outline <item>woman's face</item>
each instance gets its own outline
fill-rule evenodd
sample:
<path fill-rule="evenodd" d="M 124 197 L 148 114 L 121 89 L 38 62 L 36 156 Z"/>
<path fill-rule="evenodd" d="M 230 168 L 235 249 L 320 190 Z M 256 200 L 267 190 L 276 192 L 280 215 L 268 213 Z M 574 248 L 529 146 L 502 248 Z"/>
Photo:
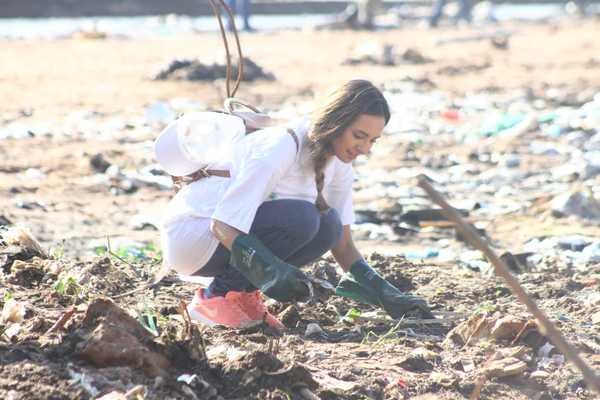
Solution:
<path fill-rule="evenodd" d="M 344 163 L 349 163 L 356 159 L 358 155 L 368 155 L 372 146 L 381 135 L 386 123 L 384 117 L 366 114 L 362 114 L 339 136 L 333 140 L 332 145 L 334 155 Z"/>

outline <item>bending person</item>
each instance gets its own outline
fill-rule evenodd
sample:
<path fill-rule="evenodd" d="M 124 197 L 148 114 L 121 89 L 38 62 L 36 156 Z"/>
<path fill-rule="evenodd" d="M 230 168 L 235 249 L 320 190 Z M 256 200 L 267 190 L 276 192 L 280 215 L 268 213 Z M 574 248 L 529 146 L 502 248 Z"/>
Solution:
<path fill-rule="evenodd" d="M 187 185 L 170 202 L 161 232 L 163 254 L 167 263 L 180 272 L 215 278 L 208 288 L 198 290 L 188 308 L 191 317 L 211 326 L 217 324 L 237 328 L 263 321 L 274 328 L 283 328 L 282 323 L 269 313 L 260 293 L 280 301 L 304 300 L 308 295 L 307 278 L 299 268 L 316 260 L 330 250 L 345 273 L 336 289 L 336 294 L 381 307 L 396 319 L 413 310 L 429 318 L 431 314 L 424 300 L 401 292 L 385 280 L 366 263 L 353 242 L 350 226 L 353 222 L 352 190 L 353 176 L 352 162 L 360 155 L 368 155 L 390 118 L 388 104 L 380 91 L 368 81 L 352 80 L 341 86 L 315 114 L 311 121 L 304 119 L 288 129 L 277 127 L 259 130 L 245 136 L 237 143 L 231 167 L 231 178 L 211 176 Z"/>

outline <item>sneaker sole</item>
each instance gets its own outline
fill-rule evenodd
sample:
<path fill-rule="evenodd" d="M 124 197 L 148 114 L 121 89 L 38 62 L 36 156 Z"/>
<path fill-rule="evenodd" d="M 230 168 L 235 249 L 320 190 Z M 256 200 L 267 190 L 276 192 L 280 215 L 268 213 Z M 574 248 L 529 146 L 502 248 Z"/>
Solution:
<path fill-rule="evenodd" d="M 226 325 L 217 323 L 205 317 L 201 314 L 198 313 L 188 304 L 187 309 L 189 315 L 192 320 L 199 322 L 209 327 L 214 327 L 219 325 L 224 326 Z M 254 320 L 235 328 L 236 329 L 245 329 L 254 327 L 259 325 L 264 321 L 260 320 Z"/>
<path fill-rule="evenodd" d="M 213 326 L 219 325 L 218 324 L 211 320 L 196 312 L 191 306 L 192 305 L 188 305 L 187 308 L 188 313 L 191 319 L 195 321 L 199 322 L 210 327 L 215 327 Z"/>

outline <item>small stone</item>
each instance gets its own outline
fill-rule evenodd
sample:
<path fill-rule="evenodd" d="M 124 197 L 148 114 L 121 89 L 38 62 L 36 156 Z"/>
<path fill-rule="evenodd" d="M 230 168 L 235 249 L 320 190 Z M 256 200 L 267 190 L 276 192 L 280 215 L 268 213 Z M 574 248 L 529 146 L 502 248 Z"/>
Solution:
<path fill-rule="evenodd" d="M 530 374 L 530 378 L 535 379 L 545 379 L 549 377 L 550 375 L 548 372 L 540 370 L 536 370 Z"/>
<path fill-rule="evenodd" d="M 314 336 L 319 336 L 324 335 L 324 332 L 322 328 L 316 323 L 309 323 L 307 327 L 305 332 L 305 336 L 309 337 Z"/>
<path fill-rule="evenodd" d="M 165 379 L 161 376 L 157 376 L 154 380 L 154 384 L 153 385 L 155 389 L 162 387 L 165 383 Z"/>
<path fill-rule="evenodd" d="M 526 363 L 514 357 L 508 357 L 499 360 L 495 360 L 485 367 L 483 371 L 488 377 L 502 377 L 518 375 L 526 371 L 527 367 Z"/>
<path fill-rule="evenodd" d="M 432 372 L 429 377 L 430 380 L 440 386 L 445 388 L 449 388 L 453 386 L 457 383 L 457 378 L 449 374 L 441 372 Z"/>
<path fill-rule="evenodd" d="M 417 357 L 421 357 L 426 360 L 428 361 L 437 362 L 441 361 L 441 358 L 439 354 L 423 347 L 420 347 L 415 349 L 411 352 L 411 356 Z"/>
<path fill-rule="evenodd" d="M 406 370 L 413 372 L 432 371 L 434 362 L 439 362 L 440 356 L 436 353 L 428 350 L 424 348 L 417 348 L 403 360 L 397 364 L 397 365 Z"/>
<path fill-rule="evenodd" d="M 111 165 L 111 163 L 105 160 L 104 156 L 100 153 L 96 154 L 90 158 L 90 164 L 94 170 L 100 173 L 104 173 Z"/>
<path fill-rule="evenodd" d="M 296 326 L 301 319 L 300 314 L 298 310 L 294 305 L 290 305 L 279 314 L 278 316 L 280 320 L 286 327 L 291 328 Z"/>

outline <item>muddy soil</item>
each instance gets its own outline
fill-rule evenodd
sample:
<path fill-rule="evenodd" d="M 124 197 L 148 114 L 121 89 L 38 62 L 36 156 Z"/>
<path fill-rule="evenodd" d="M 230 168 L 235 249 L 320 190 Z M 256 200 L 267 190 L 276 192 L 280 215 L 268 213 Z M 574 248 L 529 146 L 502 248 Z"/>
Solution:
<path fill-rule="evenodd" d="M 584 383 L 581 376 L 547 341 L 534 324 L 523 333 L 523 323 L 529 320 L 526 310 L 508 291 L 502 281 L 457 267 L 410 263 L 402 257 L 385 257 L 374 252 L 368 259 L 392 282 L 428 299 L 439 321 L 390 320 L 373 308 L 332 296 L 326 287 L 317 288 L 315 298 L 307 303 L 285 304 L 269 301 L 270 310 L 282 319 L 288 328 L 283 334 L 262 326 L 240 331 L 186 324 L 178 300 L 190 298 L 195 287 L 169 275 L 158 287 L 119 299 L 125 286 L 141 285 L 150 266 L 134 260 L 126 263 L 111 255 L 100 256 L 84 264 L 64 259 L 35 258 L 20 262 L 3 276 L 0 295 L 6 305 L 10 298 L 24 305 L 24 316 L 8 340 L 5 331 L 0 350 L 0 393 L 6 399 L 94 399 L 112 392 L 124 393 L 133 390 L 148 399 L 187 398 L 262 399 L 308 398 L 307 391 L 323 399 L 468 398 L 477 387 L 481 399 L 577 398 L 588 399 L 596 398 Z M 600 341 L 588 318 L 593 306 L 581 299 L 598 291 L 600 266 L 590 266 L 589 276 L 576 276 L 564 266 L 553 265 L 543 273 L 524 273 L 518 278 L 593 368 L 600 366 Z M 487 319 L 491 325 L 508 316 L 517 325 L 505 327 L 504 333 L 480 332 L 465 345 L 465 321 Z M 338 279 L 332 259 L 325 258 L 309 267 L 308 273 L 335 285 Z M 504 376 L 488 366 L 497 359 L 518 361 L 522 367 Z M 16 277 L 25 271 L 40 278 L 23 286 Z M 87 277 L 80 283 L 65 281 L 65 273 Z M 61 328 L 50 330 L 58 319 L 66 320 Z M 576 298 L 564 295 L 573 289 L 581 294 Z M 14 327 L 15 323 L 8 323 L 3 328 Z M 56 285 L 61 279 L 66 288 Z"/>

